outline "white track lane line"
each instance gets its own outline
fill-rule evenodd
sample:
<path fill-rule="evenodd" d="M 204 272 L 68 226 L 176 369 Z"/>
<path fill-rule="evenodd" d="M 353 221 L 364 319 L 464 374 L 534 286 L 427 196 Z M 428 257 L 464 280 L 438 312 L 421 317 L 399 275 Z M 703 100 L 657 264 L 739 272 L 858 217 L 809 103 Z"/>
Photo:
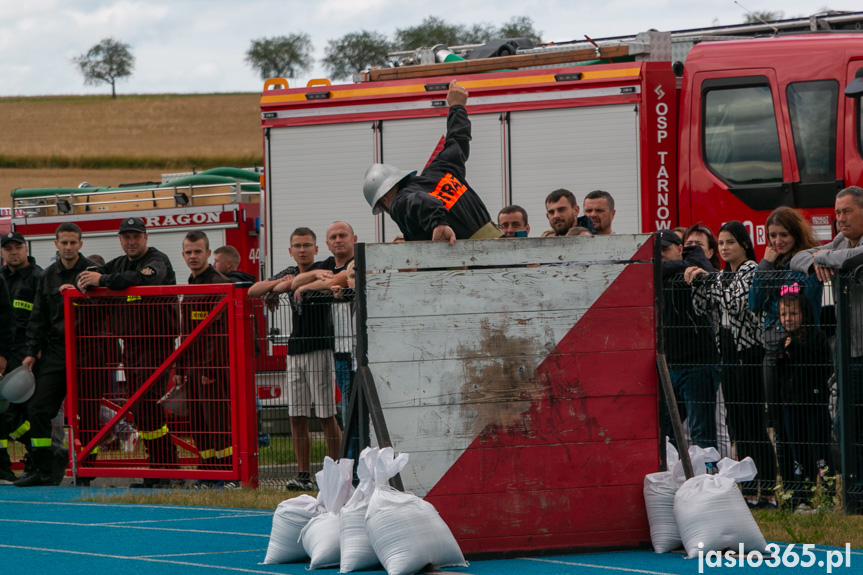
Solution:
<path fill-rule="evenodd" d="M 636 569 L 620 567 L 600 565 L 576 562 L 537 558 L 521 558 L 522 560 L 572 566 L 576 566 L 625 572 L 640 573 L 651 575 L 679 575 L 679 574 Z"/>
<path fill-rule="evenodd" d="M 272 575 L 275 571 L 265 571 L 223 566 L 219 565 L 200 564 L 189 562 L 143 557 L 127 556 L 104 554 L 47 548 L 42 548 L 26 546 L 19 546 L 0 544 L 0 548 L 35 551 L 45 553 L 53 553 L 111 559 L 180 565 L 191 567 L 198 567 L 209 570 L 218 570 L 247 573 L 252 573 L 268 575 Z"/>
<path fill-rule="evenodd" d="M 139 524 L 146 523 L 161 523 L 168 522 L 191 521 L 202 521 L 220 519 L 233 519 L 245 517 L 260 517 L 256 514 L 233 514 L 229 515 L 224 515 L 205 517 L 191 517 L 167 519 L 139 520 L 135 521 L 108 522 L 102 523 L 95 523 L 92 525 L 102 525 L 106 526 Z"/>
<path fill-rule="evenodd" d="M 258 549 L 250 549 L 226 551 L 204 552 L 185 553 L 167 554 L 145 555 L 140 555 L 137 557 L 146 558 L 157 558 L 178 557 L 182 557 L 206 555 L 227 554 L 258 552 L 266 552 L 268 548 L 262 548 Z"/>
<path fill-rule="evenodd" d="M 275 510 L 270 511 L 266 510 L 242 509 L 219 507 L 204 507 L 182 506 L 159 504 L 140 504 L 118 503 L 86 502 L 82 501 L 70 502 L 56 502 L 40 501 L 18 500 L 8 500 L 0 499 L 0 503 L 7 504 L 37 505 L 54 506 L 72 506 L 79 507 L 83 506 L 100 507 L 112 507 L 128 509 L 130 508 L 149 509 L 162 509 L 200 511 L 212 511 L 225 512 L 246 513 L 262 515 L 273 515 Z"/>
<path fill-rule="evenodd" d="M 141 526 L 135 525 L 124 525 L 89 523 L 81 523 L 27 520 L 19 519 L 4 519 L 0 518 L 0 522 L 7 522 L 19 524 L 37 524 L 61 526 L 90 527 L 99 527 L 119 529 L 130 529 L 160 531 L 187 533 L 213 534 L 218 535 L 233 535 L 249 537 L 269 538 L 270 534 L 255 534 L 236 532 L 170 528 Z"/>

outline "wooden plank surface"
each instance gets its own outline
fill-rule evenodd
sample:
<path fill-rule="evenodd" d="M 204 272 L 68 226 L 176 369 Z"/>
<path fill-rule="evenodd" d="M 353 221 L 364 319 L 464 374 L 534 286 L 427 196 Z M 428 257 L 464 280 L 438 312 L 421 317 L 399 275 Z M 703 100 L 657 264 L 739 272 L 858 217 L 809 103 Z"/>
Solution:
<path fill-rule="evenodd" d="M 513 266 L 544 263 L 559 263 L 577 261 L 597 262 L 606 261 L 629 261 L 636 255 L 642 260 L 650 259 L 650 253 L 640 253 L 641 248 L 653 240 L 651 234 L 621 234 L 607 236 L 530 238 L 484 240 L 459 240 L 452 247 L 445 242 L 414 242 L 395 244 L 365 244 L 367 270 L 390 270 L 420 268 L 447 268 L 469 266 Z"/>
<path fill-rule="evenodd" d="M 549 363 L 536 378 L 536 372 L 543 359 L 537 356 L 479 357 L 468 360 L 454 359 L 408 362 L 378 363 L 370 366 L 383 407 L 410 407 L 494 403 L 543 399 L 553 393 L 556 399 L 570 399 L 584 396 L 588 393 L 598 396 L 614 396 L 626 393 L 644 393 L 644 381 L 653 381 L 656 375 L 645 372 L 655 366 L 651 348 L 642 348 L 609 353 L 603 357 L 589 349 L 577 356 L 555 355 L 548 358 Z M 595 361 L 606 365 L 606 369 L 596 368 L 598 373 L 591 373 Z M 624 363 L 635 359 L 641 363 Z"/>
<path fill-rule="evenodd" d="M 532 411 L 528 405 L 519 418 L 489 420 L 477 437 L 474 427 L 482 414 L 476 414 L 474 421 L 465 421 L 465 414 L 458 410 L 445 410 L 425 409 L 420 410 L 396 409 L 384 410 L 388 422 L 411 418 L 412 426 L 400 426 L 400 434 L 391 430 L 391 439 L 396 450 L 419 454 L 444 452 L 462 445 L 462 450 L 475 441 L 478 449 L 501 449 L 546 446 L 552 437 L 556 444 L 580 446 L 590 442 L 606 443 L 650 439 L 656 435 L 649 425 L 649 418 L 645 418 L 643 427 L 621 425 L 633 413 L 649 413 L 655 409 L 655 395 L 588 398 L 563 402 L 560 410 L 542 409 Z M 506 457 L 514 456 L 512 451 Z"/>
<path fill-rule="evenodd" d="M 640 541 L 649 540 L 649 527 L 643 501 L 643 484 L 604 487 L 572 488 L 525 492 L 517 494 L 472 494 L 444 496 L 430 495 L 425 499 L 433 504 L 450 527 L 465 552 L 476 548 L 471 545 L 481 541 L 487 543 L 497 538 L 546 537 L 548 542 L 555 541 L 554 547 L 588 547 L 592 545 L 613 546 L 640 533 Z M 508 547 L 495 547 L 494 550 L 506 550 Z"/>
<path fill-rule="evenodd" d="M 628 265 L 614 263 L 608 265 L 498 268 L 374 274 L 367 275 L 367 307 L 369 319 L 388 317 L 400 318 L 478 313 L 497 314 L 516 312 L 538 312 L 589 309 L 611 285 Z M 635 306 L 653 305 L 651 282 L 644 286 L 632 286 L 623 305 Z M 645 272 L 653 269 L 649 264 L 628 264 L 643 268 Z"/>
<path fill-rule="evenodd" d="M 629 56 L 629 47 L 625 45 L 601 46 L 599 57 L 595 48 L 552 51 L 461 61 L 420 65 L 404 66 L 393 68 L 384 68 L 368 71 L 368 79 L 373 82 L 404 79 L 429 78 L 440 76 L 460 75 L 514 69 L 537 66 L 546 66 L 603 59 L 620 58 Z"/>

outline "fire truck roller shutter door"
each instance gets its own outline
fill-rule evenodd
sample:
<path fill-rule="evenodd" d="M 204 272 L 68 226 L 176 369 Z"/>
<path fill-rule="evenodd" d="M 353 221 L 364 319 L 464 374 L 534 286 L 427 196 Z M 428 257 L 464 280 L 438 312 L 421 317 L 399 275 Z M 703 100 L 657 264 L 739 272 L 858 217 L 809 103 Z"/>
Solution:
<path fill-rule="evenodd" d="M 270 132 L 270 164 L 268 177 L 272 186 L 271 209 L 266 223 L 269 227 L 268 243 L 272 266 L 269 273 L 275 273 L 294 263 L 287 252 L 291 232 L 298 227 L 308 227 L 316 233 L 319 250 L 318 261 L 329 256 L 325 241 L 326 228 L 334 221 L 341 220 L 351 224 L 360 242 L 376 242 L 376 219 L 361 193 L 364 175 L 369 166 L 375 162 L 372 125 L 371 121 L 339 124 L 274 128 Z M 387 230 L 395 230 L 395 223 L 388 221 Z"/>
<path fill-rule="evenodd" d="M 638 141 L 638 121 L 634 103 L 515 112 L 511 113 L 511 136 L 513 191 L 513 203 L 523 206 L 528 212 L 530 222 L 537 235 L 549 226 L 545 215 L 545 197 L 554 189 L 563 188 L 573 191 L 584 216 L 583 198 L 586 194 L 597 189 L 608 191 L 615 200 L 616 214 L 612 229 L 617 233 L 637 233 L 641 232 L 640 211 Z"/>
<path fill-rule="evenodd" d="M 470 156 L 466 164 L 467 181 L 482 199 L 493 219 L 505 204 L 500 114 L 470 114 L 471 130 Z M 389 120 L 384 122 L 383 139 L 383 153 L 386 162 L 400 168 L 421 171 L 430 160 L 441 138 L 446 132 L 446 119 L 442 117 L 429 118 Z M 398 231 L 393 221 L 387 228 L 393 230 L 385 240 L 389 241 Z"/>

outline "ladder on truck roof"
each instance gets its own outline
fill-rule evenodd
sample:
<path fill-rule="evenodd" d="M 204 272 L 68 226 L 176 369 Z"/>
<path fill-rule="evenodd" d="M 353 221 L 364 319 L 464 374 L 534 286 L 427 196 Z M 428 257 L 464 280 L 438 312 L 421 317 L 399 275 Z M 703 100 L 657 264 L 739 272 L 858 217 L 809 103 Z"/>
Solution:
<path fill-rule="evenodd" d="M 620 59 L 684 62 L 687 54 L 695 44 L 705 41 L 751 38 L 761 34 L 797 33 L 823 31 L 863 31 L 863 12 L 837 12 L 831 11 L 802 18 L 674 31 L 655 37 L 656 31 L 645 32 L 632 36 L 624 36 L 553 43 L 534 48 L 518 49 L 514 55 L 472 60 L 440 61 L 445 54 L 455 53 L 463 55 L 480 45 L 425 48 L 416 50 L 390 53 L 389 57 L 404 58 L 408 61 L 432 63 L 402 65 L 398 62 L 390 62 L 393 67 L 372 69 L 354 75 L 354 82 L 373 82 L 458 74 L 478 73 L 506 69 L 535 68 Z"/>
<path fill-rule="evenodd" d="M 58 188 L 14 189 L 11 194 L 14 213 L 23 217 L 55 216 L 73 214 L 120 212 L 166 208 L 248 203 L 259 203 L 261 194 L 259 183 L 237 180 L 215 181 L 220 177 L 214 176 L 195 182 L 193 176 L 166 183 L 149 186 Z"/>

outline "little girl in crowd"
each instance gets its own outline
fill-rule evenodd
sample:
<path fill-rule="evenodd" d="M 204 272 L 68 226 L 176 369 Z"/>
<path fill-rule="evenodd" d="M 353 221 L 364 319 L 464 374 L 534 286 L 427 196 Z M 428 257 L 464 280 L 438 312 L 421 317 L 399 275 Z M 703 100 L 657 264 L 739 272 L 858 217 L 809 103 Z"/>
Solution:
<path fill-rule="evenodd" d="M 779 316 L 786 335 L 783 346 L 778 352 L 777 362 L 784 424 L 794 463 L 794 476 L 792 481 L 786 481 L 785 489 L 794 492 L 793 501 L 795 505 L 806 502 L 805 494 L 819 476 L 823 476 L 831 466 L 830 461 L 830 442 L 831 426 L 828 405 L 830 395 L 828 384 L 832 371 L 832 358 L 828 339 L 825 333 L 814 324 L 811 306 L 797 283 L 782 288 L 779 300 Z"/>

